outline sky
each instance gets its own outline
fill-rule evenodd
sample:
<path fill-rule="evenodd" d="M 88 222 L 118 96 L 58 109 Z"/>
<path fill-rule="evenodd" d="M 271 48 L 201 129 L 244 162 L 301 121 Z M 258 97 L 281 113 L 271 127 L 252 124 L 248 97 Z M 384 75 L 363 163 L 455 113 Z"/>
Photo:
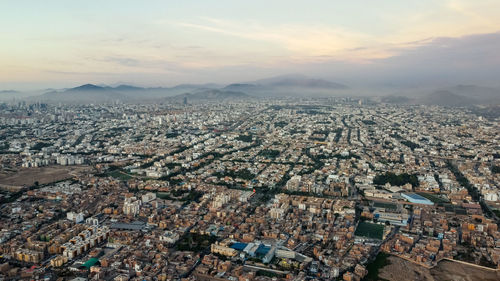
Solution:
<path fill-rule="evenodd" d="M 323 1 L 271 0 L 156 1 L 94 0 L 79 1 L 0 0 L 0 89 L 27 89 L 69 87 L 86 83 L 111 84 L 125 83 L 143 86 L 170 86 L 183 83 L 228 83 L 248 81 L 279 75 L 297 73 L 349 84 L 417 86 L 423 84 L 445 85 L 453 83 L 499 85 L 500 59 L 500 1 L 496 0 L 327 0 Z"/>

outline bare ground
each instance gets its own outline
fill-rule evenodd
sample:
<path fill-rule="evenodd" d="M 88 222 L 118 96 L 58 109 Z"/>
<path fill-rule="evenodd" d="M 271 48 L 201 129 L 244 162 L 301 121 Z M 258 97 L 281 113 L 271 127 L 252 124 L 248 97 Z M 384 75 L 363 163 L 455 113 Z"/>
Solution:
<path fill-rule="evenodd" d="M 437 266 L 431 269 L 426 268 L 400 258 L 391 255 L 387 260 L 391 263 L 379 270 L 379 278 L 394 281 L 398 280 L 446 281 L 475 281 L 477 280 L 496 281 L 500 280 L 500 271 L 487 270 L 464 264 L 445 260 L 441 261 Z"/>
<path fill-rule="evenodd" d="M 31 186 L 37 181 L 41 184 L 45 184 L 61 180 L 70 178 L 77 174 L 90 170 L 90 166 L 47 166 L 49 167 L 26 168 L 22 168 L 15 172 L 11 172 L 7 173 L 3 172 L 0 172 L 0 185 L 11 186 Z"/>

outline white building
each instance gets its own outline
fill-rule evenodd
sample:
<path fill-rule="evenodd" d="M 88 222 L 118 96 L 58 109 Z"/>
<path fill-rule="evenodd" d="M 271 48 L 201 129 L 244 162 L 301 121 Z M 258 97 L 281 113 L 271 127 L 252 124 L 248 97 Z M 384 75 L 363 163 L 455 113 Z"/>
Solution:
<path fill-rule="evenodd" d="M 81 254 L 89 250 L 107 239 L 109 235 L 109 229 L 106 227 L 89 226 L 89 227 L 81 232 L 76 236 L 75 236 L 67 242 L 62 245 L 61 249 L 63 256 L 72 259 Z"/>
<path fill-rule="evenodd" d="M 299 175 L 297 175 L 292 177 L 287 181 L 286 186 L 288 190 L 295 191 L 299 190 L 300 185 L 301 181 L 301 176 Z"/>
<path fill-rule="evenodd" d="M 488 201 L 498 201 L 498 193 L 493 191 L 490 191 L 484 194 L 484 199 Z"/>
<path fill-rule="evenodd" d="M 143 203 L 147 203 L 156 199 L 156 193 L 148 192 L 150 193 L 148 193 L 144 195 L 142 195 L 141 199 Z"/>
<path fill-rule="evenodd" d="M 125 201 L 123 207 L 123 213 L 126 215 L 134 215 L 134 216 L 138 214 L 140 210 L 140 207 L 142 202 L 135 197 L 128 197 L 130 198 L 125 198 Z"/>
<path fill-rule="evenodd" d="M 97 226 L 99 224 L 99 220 L 97 218 L 93 217 L 90 217 L 86 219 L 85 222 L 86 224 L 91 225 Z"/>
<path fill-rule="evenodd" d="M 172 244 L 176 243 L 179 239 L 180 238 L 179 234 L 171 231 L 167 230 L 159 237 L 160 241 L 162 241 L 166 242 L 170 244 Z"/>
<path fill-rule="evenodd" d="M 227 194 L 220 194 L 216 196 L 216 197 L 212 203 L 212 207 L 215 208 L 221 208 L 223 205 L 228 203 L 229 201 L 230 203 L 231 197 Z"/>
<path fill-rule="evenodd" d="M 280 208 L 271 208 L 270 213 L 271 218 L 278 219 L 284 218 L 283 217 L 285 212 L 284 209 Z"/>
<path fill-rule="evenodd" d="M 81 213 L 68 212 L 67 215 L 67 219 L 76 222 L 74 223 L 79 223 L 83 221 L 84 219 L 84 215 L 85 214 Z"/>

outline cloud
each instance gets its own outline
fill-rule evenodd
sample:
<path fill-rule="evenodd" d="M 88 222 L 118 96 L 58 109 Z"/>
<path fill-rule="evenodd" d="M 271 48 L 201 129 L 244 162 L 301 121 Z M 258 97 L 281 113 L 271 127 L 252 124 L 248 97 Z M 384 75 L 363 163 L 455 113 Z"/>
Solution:
<path fill-rule="evenodd" d="M 138 66 L 142 63 L 138 60 L 133 58 L 119 57 L 107 57 L 102 60 L 105 61 L 115 63 L 125 66 L 134 67 Z"/>
<path fill-rule="evenodd" d="M 63 28 L 58 32 L 43 31 L 21 36 L 12 36 L 4 45 L 0 57 L 4 65 L 0 71 L 0 81 L 31 79 L 55 79 L 69 75 L 76 78 L 79 74 L 84 79 L 93 76 L 105 79 L 112 77 L 139 77 L 145 81 L 212 82 L 232 82 L 292 72 L 302 73 L 334 79 L 344 79 L 361 83 L 373 81 L 412 81 L 417 84 L 432 81 L 484 80 L 497 81 L 493 73 L 498 73 L 500 62 L 498 52 L 500 46 L 497 32 L 500 28 L 500 17 L 496 14 L 500 5 L 498 0 L 469 1 L 465 0 L 449 0 L 434 3 L 410 4 L 400 13 L 375 11 L 373 18 L 352 20 L 285 16 L 270 19 L 259 15 L 249 15 L 239 18 L 230 14 L 216 14 L 222 18 L 201 17 L 191 14 L 184 16 L 158 15 L 154 17 L 169 17 L 161 20 L 151 18 L 140 20 L 141 24 L 112 26 L 110 33 L 106 28 L 86 29 Z M 366 27 L 376 19 L 372 29 Z M 147 75 L 154 77 L 148 80 Z"/>
<path fill-rule="evenodd" d="M 93 72 L 85 68 L 75 71 L 48 72 L 55 75 L 70 75 L 76 79 L 79 75 L 82 79 L 94 76 L 113 81 L 113 79 L 129 80 L 136 83 L 174 84 L 188 82 L 202 83 L 207 82 L 228 83 L 262 78 L 287 73 L 295 72 L 325 78 L 350 85 L 378 85 L 387 84 L 405 86 L 426 86 L 447 84 L 480 83 L 490 84 L 497 81 L 497 73 L 500 73 L 500 33 L 492 33 L 453 37 L 445 37 L 427 38 L 422 40 L 384 45 L 390 55 L 379 58 L 373 58 L 364 63 L 348 61 L 335 55 L 304 56 L 300 59 L 294 60 L 285 55 L 270 58 L 277 62 L 269 65 L 252 62 L 235 63 L 229 55 L 210 54 L 207 60 L 199 60 L 199 49 L 191 56 L 189 51 L 182 58 L 166 59 L 156 56 L 127 56 L 115 54 L 93 59 L 106 67 L 99 68 L 102 72 Z M 359 47 L 346 52 L 371 52 L 369 47 Z M 220 64 L 212 64 L 211 60 L 224 61 Z M 211 52 L 203 49 L 204 54 Z M 233 61 L 228 65 L 225 60 Z"/>
<path fill-rule="evenodd" d="M 438 19 L 435 28 L 428 21 L 434 14 L 430 13 L 422 16 L 417 16 L 413 19 L 402 22 L 401 26 L 396 32 L 383 35 L 377 35 L 339 27 L 316 24 L 304 25 L 294 24 L 263 25 L 256 22 L 233 21 L 209 18 L 201 18 L 194 22 L 169 22 L 183 28 L 216 34 L 234 38 L 229 40 L 244 40 L 248 42 L 257 42 L 269 46 L 274 46 L 274 51 L 270 48 L 267 56 L 260 57 L 256 55 L 256 63 L 271 65 L 281 64 L 289 62 L 296 63 L 314 63 L 334 59 L 351 63 L 370 64 L 382 59 L 391 58 L 420 47 L 436 43 L 436 38 L 443 38 L 442 34 L 449 33 L 450 26 L 455 23 L 456 19 L 447 21 Z M 479 25 L 484 26 L 481 21 L 461 24 L 470 30 Z M 451 0 L 449 9 L 464 11 L 458 4 Z M 454 36 L 459 37 L 468 35 L 467 33 L 455 32 Z M 475 19 L 477 15 L 471 12 L 467 12 L 469 18 Z M 223 47 L 212 52 L 224 52 Z"/>
<path fill-rule="evenodd" d="M 362 45 L 375 40 L 374 36 L 338 27 L 327 26 L 318 24 L 305 25 L 293 24 L 282 24 L 274 26 L 268 26 L 260 24 L 256 22 L 240 22 L 217 19 L 206 18 L 202 18 L 200 22 L 195 23 L 191 22 L 175 22 L 176 26 L 228 36 L 251 41 L 255 41 L 270 44 L 275 46 L 279 49 L 286 51 L 290 59 L 299 59 L 303 57 L 316 57 L 336 54 L 340 55 L 344 54 L 346 50 L 359 51 L 366 47 Z M 373 47 L 371 53 L 374 54 Z"/>
<path fill-rule="evenodd" d="M 363 65 L 334 61 L 298 66 L 301 68 L 332 77 L 339 77 L 362 83 L 372 83 L 389 82 L 402 85 L 415 85 L 424 86 L 433 84 L 480 83 L 498 86 L 498 73 L 500 73 L 500 33 L 479 34 L 457 37 L 438 37 L 431 40 L 427 40 L 422 44 L 411 47 L 394 48 L 395 55 L 384 58 L 371 60 L 370 64 Z"/>

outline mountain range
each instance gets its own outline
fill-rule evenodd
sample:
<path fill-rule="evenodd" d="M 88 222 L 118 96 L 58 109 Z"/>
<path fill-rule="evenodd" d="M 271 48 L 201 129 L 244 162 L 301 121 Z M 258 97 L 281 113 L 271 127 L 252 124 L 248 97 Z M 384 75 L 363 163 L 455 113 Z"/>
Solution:
<path fill-rule="evenodd" d="M 264 97 L 275 96 L 310 96 L 321 97 L 346 94 L 342 90 L 350 88 L 345 85 L 321 79 L 310 78 L 303 75 L 285 75 L 276 77 L 249 82 L 233 84 L 231 84 L 223 88 L 223 90 L 238 91 L 244 92 L 256 96 Z"/>
<path fill-rule="evenodd" d="M 0 91 L 0 100 L 8 101 L 13 99 L 54 103 L 95 104 L 116 102 L 145 103 L 183 103 L 185 98 L 190 102 L 219 101 L 258 98 L 279 97 L 320 97 L 353 96 L 359 95 L 356 89 L 351 88 L 343 84 L 321 79 L 312 78 L 301 75 L 287 75 L 270 78 L 226 85 L 210 84 L 183 84 L 172 87 L 141 87 L 124 84 L 114 86 L 86 84 L 74 88 L 58 89 L 48 89 L 42 92 L 20 92 L 12 90 Z M 452 106 L 465 106 L 487 104 L 500 104 L 500 89 L 484 87 L 473 85 L 458 85 L 451 87 L 441 88 L 433 90 L 416 90 L 403 94 L 386 95 L 374 94 L 380 96 L 379 101 L 384 103 L 405 104 L 418 104 Z"/>
<path fill-rule="evenodd" d="M 424 93 L 420 95 L 390 95 L 382 97 L 381 101 L 386 103 L 401 104 L 418 104 L 431 105 L 450 106 L 454 107 L 477 105 L 500 104 L 500 89 L 470 85 L 459 85 L 455 86 L 438 89 L 429 93 Z"/>
<path fill-rule="evenodd" d="M 232 84 L 225 86 L 214 84 L 183 84 L 172 87 L 160 87 L 146 88 L 123 84 L 114 87 L 105 85 L 86 84 L 73 88 L 48 91 L 40 95 L 33 96 L 28 99 L 31 101 L 37 101 L 51 103 L 82 103 L 86 104 L 95 103 L 107 103 L 119 101 L 124 102 L 183 102 L 184 98 L 194 101 L 200 102 L 206 100 L 229 100 L 265 97 L 288 96 L 331 96 L 348 87 L 341 84 L 319 79 L 309 78 L 305 76 L 293 75 L 287 75 L 245 83 L 236 84 Z"/>

